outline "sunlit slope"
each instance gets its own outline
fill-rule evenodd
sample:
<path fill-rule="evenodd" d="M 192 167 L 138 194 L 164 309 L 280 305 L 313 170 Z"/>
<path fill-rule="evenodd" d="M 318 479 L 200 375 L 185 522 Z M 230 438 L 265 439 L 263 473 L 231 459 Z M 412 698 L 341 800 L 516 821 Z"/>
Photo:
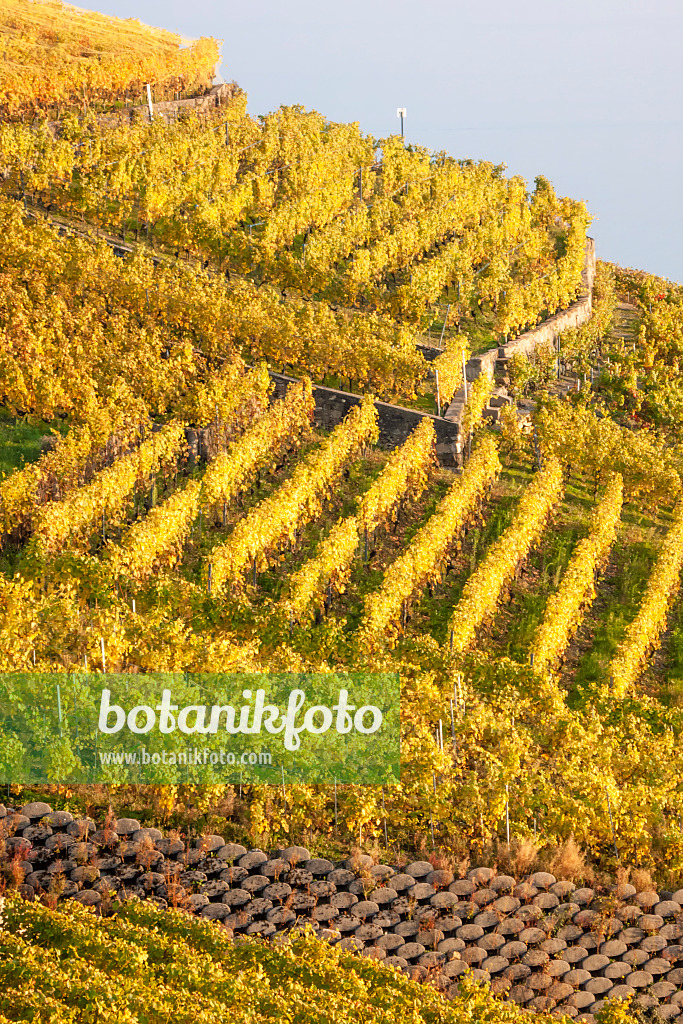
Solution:
<path fill-rule="evenodd" d="M 137 20 L 113 18 L 52 0 L 5 0 L 0 8 L 0 109 L 4 116 L 34 115 L 42 111 L 57 112 L 60 107 L 86 108 L 118 101 L 141 102 L 143 85 L 149 83 L 154 87 L 156 101 L 201 92 L 210 85 L 219 56 L 217 40 L 204 38 L 189 43 L 173 33 L 144 25 Z"/>

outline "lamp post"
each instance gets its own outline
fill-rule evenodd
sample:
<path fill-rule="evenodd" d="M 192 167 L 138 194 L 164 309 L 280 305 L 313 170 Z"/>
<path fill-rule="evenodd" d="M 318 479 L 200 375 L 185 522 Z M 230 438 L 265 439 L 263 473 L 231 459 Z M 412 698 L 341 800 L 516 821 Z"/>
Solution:
<path fill-rule="evenodd" d="M 400 117 L 401 123 L 401 137 L 404 138 L 404 119 L 407 114 L 406 108 L 400 106 L 397 110 L 397 116 Z"/>

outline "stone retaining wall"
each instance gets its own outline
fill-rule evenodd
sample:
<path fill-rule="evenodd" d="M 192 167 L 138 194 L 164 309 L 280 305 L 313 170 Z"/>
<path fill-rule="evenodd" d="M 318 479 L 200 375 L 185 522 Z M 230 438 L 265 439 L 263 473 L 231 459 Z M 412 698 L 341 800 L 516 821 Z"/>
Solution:
<path fill-rule="evenodd" d="M 460 456 L 459 429 L 457 425 L 435 415 L 378 401 L 374 403 L 378 412 L 380 448 L 392 450 L 403 444 L 423 418 L 430 418 L 435 429 L 437 441 L 437 455 L 441 464 L 451 468 L 458 465 Z M 350 408 L 361 403 L 362 396 L 313 384 L 313 394 L 316 402 L 315 415 L 316 425 L 330 431 L 340 423 Z M 296 382 L 295 378 L 272 372 L 270 375 L 275 384 L 277 397 L 283 397 L 289 385 Z"/>
<path fill-rule="evenodd" d="M 507 359 L 516 353 L 528 355 L 544 344 L 554 344 L 559 334 L 563 331 L 580 326 L 590 318 L 592 310 L 592 293 L 595 275 L 596 260 L 594 239 L 587 238 L 584 268 L 582 275 L 582 295 L 565 310 L 553 314 L 540 324 L 503 345 L 491 349 L 469 360 L 466 367 L 468 380 L 473 380 L 485 371 L 493 375 L 497 360 L 501 358 Z"/>
<path fill-rule="evenodd" d="M 184 111 L 207 111 L 230 102 L 232 98 L 242 91 L 236 82 L 224 82 L 220 85 L 215 85 L 202 96 L 192 96 L 188 99 L 166 99 L 151 105 L 156 117 L 164 117 L 165 121 L 174 120 L 177 115 Z M 117 113 L 124 117 L 148 117 L 148 107 L 145 103 L 136 103 L 132 106 L 127 106 Z"/>
<path fill-rule="evenodd" d="M 476 979 L 490 982 L 493 994 L 533 1009 L 592 1023 L 606 998 L 633 996 L 637 1006 L 656 1009 L 660 1019 L 683 1024 L 683 891 L 640 892 L 625 883 L 599 892 L 539 871 L 521 880 L 480 866 L 461 879 L 427 861 L 379 865 L 363 854 L 336 864 L 297 846 L 269 851 L 251 850 L 212 834 L 187 843 L 130 819 L 120 819 L 101 829 L 89 818 L 74 819 L 69 812 L 53 812 L 47 803 L 32 803 L 16 811 L 0 806 L 0 837 L 6 852 L 0 868 L 27 900 L 50 891 L 61 901 L 73 899 L 104 914 L 115 912 L 116 901 L 138 896 L 163 908 L 173 905 L 221 925 L 235 934 L 269 938 L 308 925 L 323 939 L 401 970 L 416 980 L 429 980 L 448 995 L 457 994 L 458 978 L 469 969 Z"/>
<path fill-rule="evenodd" d="M 595 244 L 593 238 L 587 238 L 582 276 L 582 293 L 577 301 L 571 304 L 567 309 L 554 314 L 542 323 L 503 345 L 492 348 L 481 354 L 470 359 L 466 365 L 466 376 L 468 381 L 473 381 L 486 371 L 493 378 L 496 374 L 496 363 L 503 364 L 515 354 L 529 355 L 542 345 L 555 343 L 557 338 L 563 331 L 580 326 L 590 318 L 592 311 L 592 295 L 596 269 Z M 446 419 L 456 424 L 460 424 L 466 401 L 463 387 L 454 396 L 445 415 Z M 492 406 L 484 415 L 491 414 Z"/>

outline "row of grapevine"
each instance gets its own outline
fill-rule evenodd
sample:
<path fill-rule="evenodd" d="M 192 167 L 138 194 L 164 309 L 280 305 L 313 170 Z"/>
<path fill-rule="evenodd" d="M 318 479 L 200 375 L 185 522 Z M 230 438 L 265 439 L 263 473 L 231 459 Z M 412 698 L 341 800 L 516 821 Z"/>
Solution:
<path fill-rule="evenodd" d="M 221 403 L 213 384 L 216 363 L 238 361 L 242 350 L 255 361 L 266 359 L 276 368 L 287 367 L 322 380 L 328 373 L 352 379 L 358 389 L 372 388 L 384 399 L 413 397 L 428 368 L 409 330 L 375 314 L 349 317 L 324 305 L 297 300 L 284 301 L 278 290 L 244 281 L 228 283 L 215 276 L 183 267 L 155 266 L 151 258 L 140 254 L 131 260 L 120 261 L 107 246 L 73 238 L 62 238 L 45 223 L 24 224 L 20 204 L 1 202 L 0 219 L 5 244 L 0 255 L 0 270 L 9 276 L 0 314 L 7 342 L 0 356 L 0 399 L 17 413 L 31 412 L 49 420 L 56 414 L 78 416 L 82 409 L 112 396 L 113 403 L 123 388 L 154 415 L 167 415 L 170 410 L 190 422 L 206 422 Z"/>
<path fill-rule="evenodd" d="M 476 379 L 467 385 L 467 400 L 464 408 L 460 426 L 462 437 L 467 438 L 472 433 L 481 420 L 483 413 L 487 406 L 493 390 L 494 382 L 493 377 L 487 372 L 482 372 Z"/>
<path fill-rule="evenodd" d="M 614 473 L 609 481 L 604 495 L 594 511 L 589 535 L 579 542 L 563 576 L 558 590 L 549 597 L 543 620 L 535 634 L 531 648 L 534 666 L 540 671 L 554 667 L 581 621 L 584 611 L 595 599 L 595 576 L 607 557 L 616 538 L 619 526 L 623 499 L 623 482 L 620 474 Z"/>
<path fill-rule="evenodd" d="M 341 593 L 350 574 L 353 560 L 358 548 L 360 523 L 356 516 L 349 516 L 335 524 L 321 543 L 315 556 L 305 562 L 303 566 L 293 574 L 289 583 L 290 593 L 283 605 L 291 619 L 299 621 L 317 609 L 321 611 L 325 603 L 327 589 L 332 588 Z"/>
<path fill-rule="evenodd" d="M 557 459 L 548 459 L 543 468 L 527 488 L 521 498 L 512 522 L 496 543 L 491 546 L 483 560 L 466 583 L 462 595 L 453 612 L 449 625 L 449 646 L 454 653 L 461 654 L 472 644 L 481 626 L 495 611 L 503 589 L 511 580 L 517 567 L 527 556 L 531 548 L 539 539 L 545 527 L 548 516 L 563 494 L 562 469 Z"/>
<path fill-rule="evenodd" d="M 659 646 L 661 635 L 666 628 L 668 612 L 680 588 L 680 578 L 683 565 L 683 508 L 680 504 L 674 511 L 673 524 L 665 537 L 655 565 L 651 574 L 637 615 L 627 628 L 626 634 L 609 666 L 609 671 L 616 695 L 624 697 L 644 667 L 645 660 L 649 652 Z"/>
<path fill-rule="evenodd" d="M 465 338 L 458 338 L 448 345 L 443 353 L 434 360 L 432 365 L 436 375 L 436 390 L 439 404 L 442 410 L 446 410 L 453 397 L 463 384 L 463 368 L 468 358 L 468 349 Z"/>
<path fill-rule="evenodd" d="M 428 474 L 435 461 L 436 434 L 430 419 L 423 418 L 402 446 L 392 453 L 377 479 L 360 500 L 358 516 L 361 525 L 368 533 L 387 523 L 394 516 L 398 502 L 419 496 L 426 485 Z"/>
<path fill-rule="evenodd" d="M 172 421 L 159 430 L 152 433 L 137 449 L 117 460 L 112 466 L 100 471 L 90 483 L 72 492 L 63 500 L 50 503 L 43 507 L 36 516 L 32 545 L 41 556 L 47 557 L 74 543 L 94 529 L 98 529 L 103 516 L 113 519 L 120 517 L 136 484 L 148 485 L 150 476 L 174 467 L 186 449 L 186 443 L 183 423 Z"/>
<path fill-rule="evenodd" d="M 613 333 L 599 344 L 599 394 L 614 417 L 631 419 L 653 427 L 668 449 L 680 445 L 683 435 L 680 405 L 680 360 L 683 337 L 683 286 L 653 274 L 608 264 L 606 270 L 613 274 L 618 298 L 636 306 L 634 311 L 621 310 Z M 579 368 L 586 369 L 586 358 L 576 361 Z"/>
<path fill-rule="evenodd" d="M 270 465 L 275 465 L 285 450 L 295 449 L 306 439 L 313 417 L 315 406 L 311 383 L 307 377 L 289 387 L 284 399 L 274 403 L 267 415 L 250 427 L 243 436 L 233 443 L 228 450 L 217 457 L 208 468 L 203 477 L 200 504 L 206 514 L 214 514 L 224 505 L 245 489 L 258 471 Z"/>
<path fill-rule="evenodd" d="M 269 395 L 273 387 L 267 367 L 263 362 L 252 368 L 245 368 L 242 359 L 227 361 L 216 370 L 208 370 L 203 377 L 198 377 L 176 403 L 177 415 L 186 422 L 199 425 L 214 424 L 223 424 L 223 434 L 226 436 L 248 425 L 262 414 L 268 405 Z"/>
<path fill-rule="evenodd" d="M 315 557 L 307 561 L 291 578 L 286 607 L 292 618 L 298 619 L 315 607 L 315 601 L 320 608 L 324 603 L 326 587 L 334 587 L 337 591 L 341 591 L 350 572 L 351 564 L 359 543 L 359 531 L 370 532 L 385 524 L 394 517 L 399 503 L 418 496 L 426 486 L 428 473 L 434 462 L 435 431 L 430 419 L 424 418 L 401 447 L 393 452 L 380 474 L 360 500 L 357 515 L 349 517 L 336 524 L 320 545 Z"/>
<path fill-rule="evenodd" d="M 600 350 L 608 337 L 613 324 L 617 303 L 615 275 L 613 269 L 603 261 L 597 261 L 592 300 L 591 317 L 579 327 L 565 330 L 559 336 L 558 347 L 565 363 L 569 362 L 585 372 L 595 361 L 591 358 L 596 349 Z"/>
<path fill-rule="evenodd" d="M 623 478 L 625 499 L 636 504 L 640 508 L 655 514 L 662 506 L 668 507 L 681 491 L 681 482 L 674 453 L 663 440 L 644 430 L 635 431 L 619 425 L 607 416 L 598 416 L 595 411 L 584 403 L 570 404 L 551 397 L 543 401 L 534 419 L 541 451 L 562 461 L 567 471 L 581 472 L 594 479 L 596 487 L 612 471 L 618 471 Z"/>
<path fill-rule="evenodd" d="M 125 533 L 120 544 L 109 548 L 108 553 L 111 566 L 115 574 L 139 581 L 147 577 L 164 558 L 171 564 L 175 561 L 188 535 L 199 510 L 199 496 L 201 485 L 198 480 L 190 479 L 187 483 L 150 511 L 146 517 L 133 523 Z"/>
<path fill-rule="evenodd" d="M 88 413 L 86 422 L 74 425 L 65 436 L 55 438 L 54 447 L 42 454 L 38 460 L 14 472 L 0 483 L 0 547 L 7 536 L 21 537 L 27 533 L 37 508 L 48 500 L 63 497 L 68 490 L 83 483 L 86 472 L 100 468 L 99 462 L 118 456 L 135 440 L 138 428 L 134 425 L 137 421 L 123 394 L 118 394 L 120 403 L 107 408 L 96 407 Z"/>
<path fill-rule="evenodd" d="M 359 643 L 362 648 L 384 641 L 388 630 L 398 620 L 405 603 L 421 590 L 427 582 L 439 578 L 441 565 L 449 549 L 472 514 L 478 501 L 496 477 L 501 468 L 494 439 L 488 437 L 481 440 L 475 448 L 462 476 L 450 489 L 426 524 L 419 530 L 406 551 L 389 566 L 379 589 L 366 597 L 359 633 Z"/>
<path fill-rule="evenodd" d="M 214 593 L 222 593 L 229 585 L 239 585 L 247 568 L 264 569 L 280 544 L 295 541 L 296 530 L 320 514 L 323 497 L 330 496 L 330 489 L 360 447 L 378 440 L 377 413 L 371 396 L 366 396 L 361 404 L 351 409 L 342 423 L 319 448 L 296 467 L 291 476 L 270 496 L 257 505 L 240 520 L 227 541 L 212 550 L 206 570 L 206 583 Z"/>
<path fill-rule="evenodd" d="M 241 282 L 226 296 L 227 316 L 236 340 L 248 346 L 254 359 L 265 359 L 275 367 L 285 366 L 320 381 L 331 375 L 348 380 L 350 389 L 363 392 L 369 389 L 385 400 L 413 399 L 420 384 L 426 377 L 428 366 L 421 353 L 416 349 L 411 331 L 377 314 L 360 315 L 349 318 L 325 305 L 294 299 L 284 302 L 274 289 L 260 288 L 248 282 Z"/>
<path fill-rule="evenodd" d="M 190 479 L 186 484 L 126 531 L 119 545 L 112 547 L 109 552 L 112 568 L 116 574 L 140 581 L 146 578 L 160 560 L 175 561 L 190 532 L 194 521 L 201 510 L 214 512 L 220 504 L 223 508 L 251 483 L 259 470 L 277 460 L 285 449 L 298 447 L 310 425 L 314 404 L 310 382 L 306 380 L 291 387 L 283 401 L 276 401 L 270 411 L 255 423 L 210 463 L 201 480 Z"/>

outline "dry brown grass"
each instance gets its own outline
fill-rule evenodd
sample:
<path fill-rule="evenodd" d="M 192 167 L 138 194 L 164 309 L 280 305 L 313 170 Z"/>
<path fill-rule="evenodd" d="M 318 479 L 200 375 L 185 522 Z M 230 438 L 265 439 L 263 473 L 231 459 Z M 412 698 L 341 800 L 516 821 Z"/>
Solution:
<path fill-rule="evenodd" d="M 586 857 L 572 835 L 566 841 L 556 848 L 548 864 L 548 870 L 560 880 L 566 880 L 574 882 L 582 881 L 587 882 L 592 881 L 594 876 L 592 868 L 586 864 Z"/>
<path fill-rule="evenodd" d="M 434 852 L 429 855 L 428 860 L 431 863 L 434 870 L 447 870 L 454 873 L 454 866 L 452 858 L 443 853 L 438 852 Z"/>
<path fill-rule="evenodd" d="M 641 868 L 633 868 L 631 871 L 630 883 L 636 888 L 637 892 L 649 892 L 656 889 L 649 871 Z"/>
<path fill-rule="evenodd" d="M 513 874 L 518 877 L 528 874 L 532 871 L 537 864 L 539 853 L 539 846 L 530 840 L 526 840 L 519 843 L 514 850 L 513 855 L 514 870 Z"/>
<path fill-rule="evenodd" d="M 140 849 L 136 856 L 136 862 L 147 870 L 149 870 L 154 862 L 157 858 L 157 852 L 153 841 L 149 835 L 144 835 L 140 841 Z"/>

